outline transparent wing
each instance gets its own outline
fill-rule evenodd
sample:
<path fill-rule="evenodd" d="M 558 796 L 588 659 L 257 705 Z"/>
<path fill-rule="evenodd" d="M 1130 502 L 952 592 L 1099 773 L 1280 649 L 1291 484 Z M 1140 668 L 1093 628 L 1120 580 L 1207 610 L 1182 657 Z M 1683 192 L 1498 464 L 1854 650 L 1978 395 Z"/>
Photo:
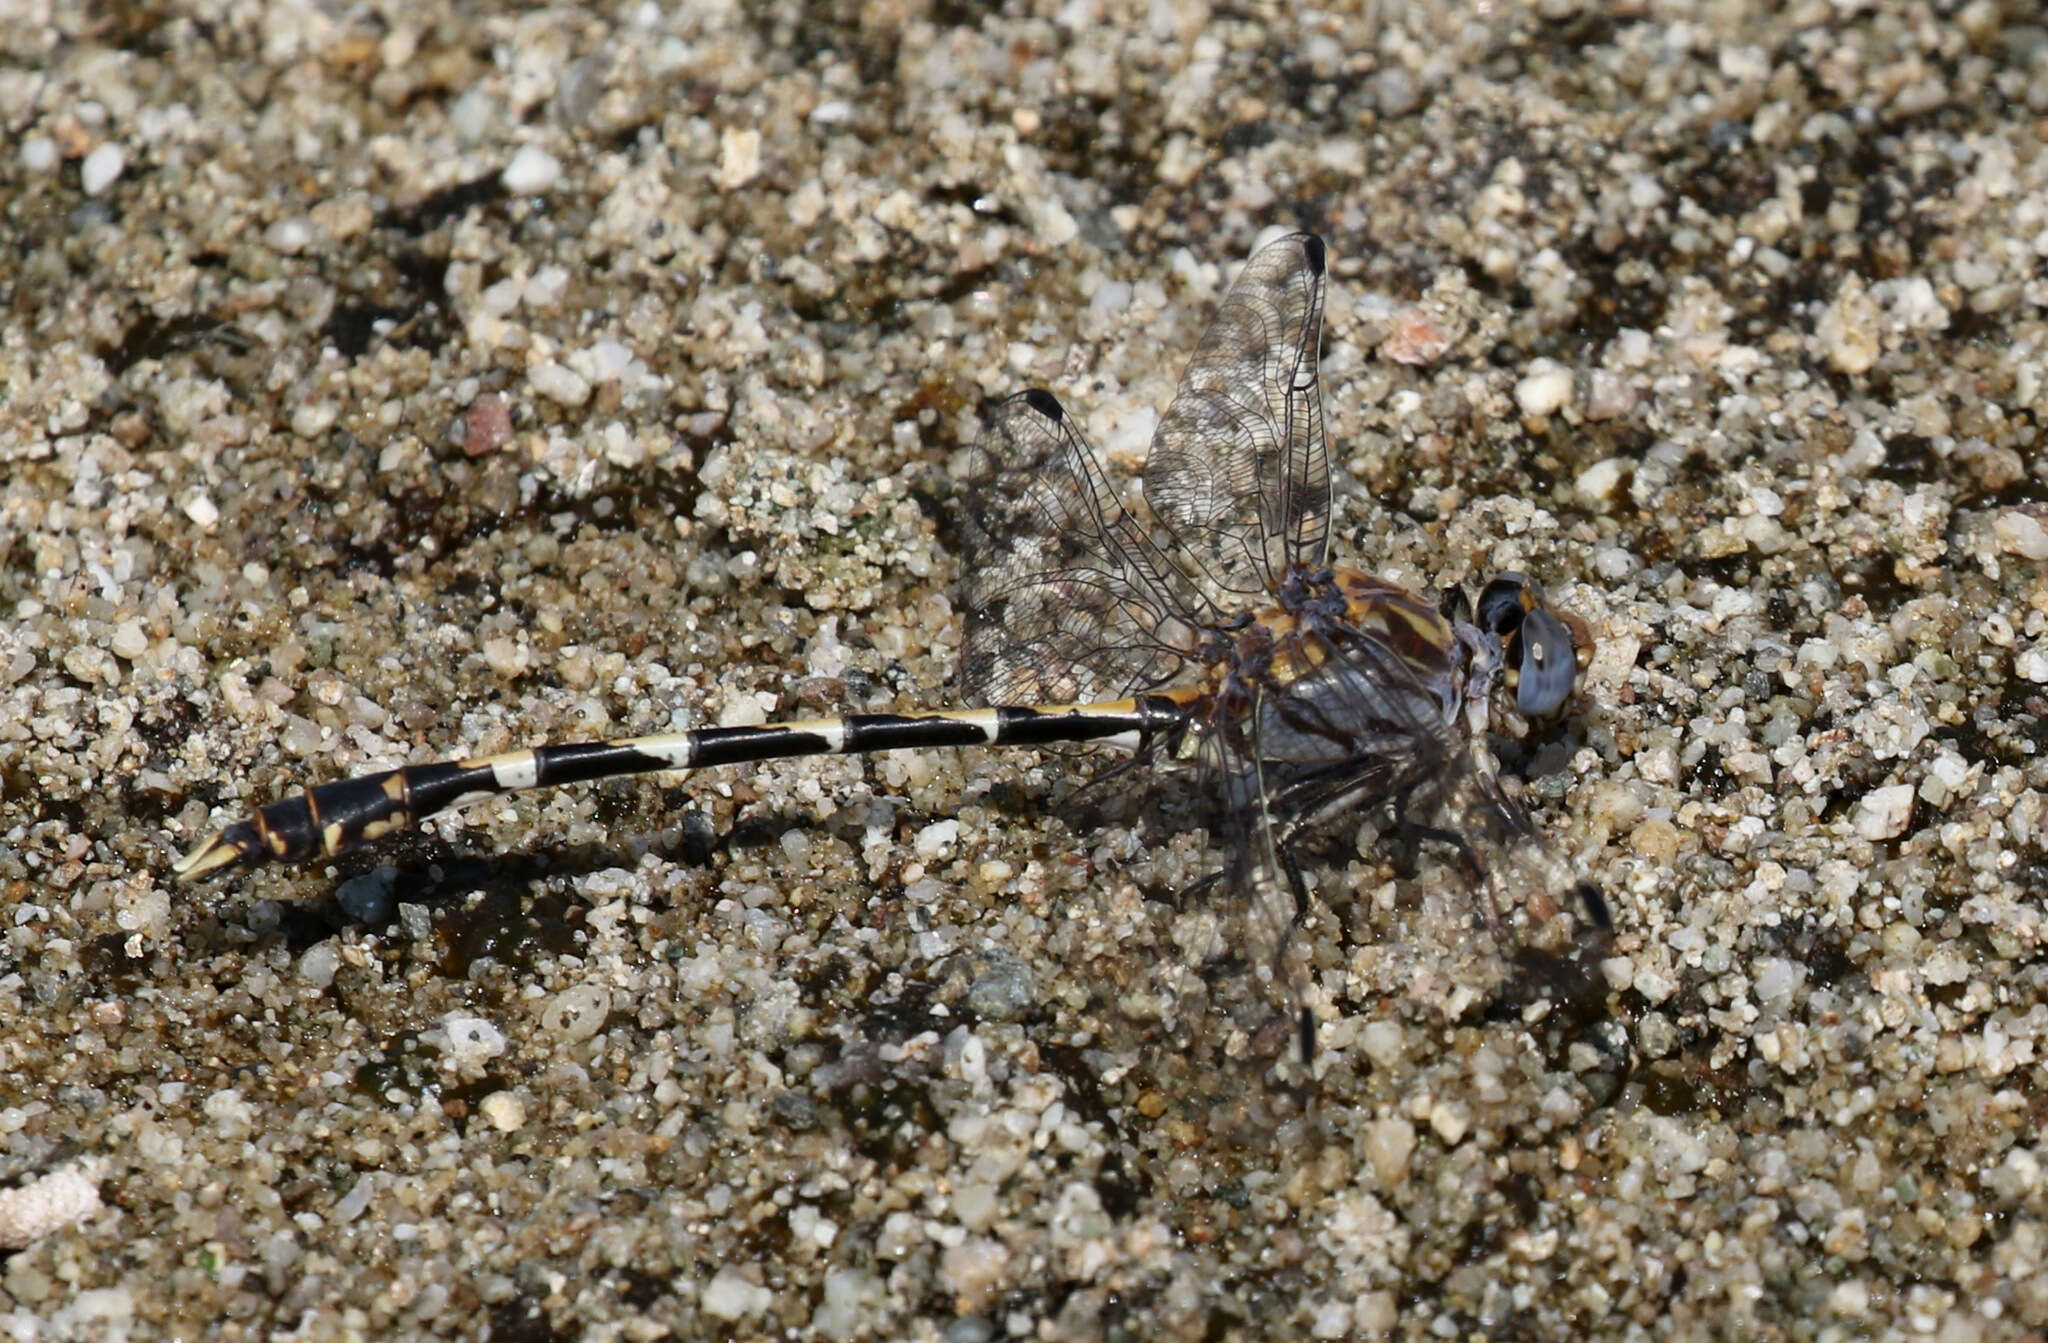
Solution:
<path fill-rule="evenodd" d="M 1170 531 L 1189 562 L 1215 594 L 1265 592 L 1295 563 L 1319 569 L 1327 560 L 1330 484 L 1317 369 L 1325 286 L 1325 247 L 1316 236 L 1298 232 L 1267 245 L 1247 262 L 1198 348 L 1154 437 L 1143 478 L 1147 503 Z"/>
<path fill-rule="evenodd" d="M 1312 907 L 1298 876 L 1318 837 L 1355 829 L 1362 815 L 1379 814 L 1392 821 L 1397 842 L 1433 841 L 1453 848 L 1464 885 L 1477 900 L 1488 937 L 1461 940 L 1453 953 L 1468 961 L 1461 983 L 1503 976 L 1529 951 L 1558 955 L 1597 947 L 1611 922 L 1604 901 L 1539 834 L 1522 803 L 1500 784 L 1482 730 L 1469 737 L 1463 709 L 1446 696 L 1445 671 L 1377 628 L 1342 627 L 1305 635 L 1283 664 L 1315 669 L 1305 675 L 1272 678 L 1258 687 L 1255 707 L 1238 729 L 1246 743 L 1243 782 L 1225 793 L 1221 834 L 1231 849 L 1229 946 L 1240 953 L 1247 978 L 1232 990 L 1236 1020 L 1294 1021 L 1311 998 L 1310 941 L 1299 918 Z M 1231 723 L 1208 723 L 1206 741 L 1229 740 Z M 1468 691 L 1491 693 L 1484 683 Z"/>
<path fill-rule="evenodd" d="M 1612 923 L 1603 897 L 1543 838 L 1520 799 L 1503 789 L 1482 729 L 1474 737 L 1425 709 L 1441 692 L 1416 674 L 1399 650 L 1372 631 L 1352 629 L 1325 645 L 1319 665 L 1347 667 L 1361 674 L 1322 679 L 1314 703 L 1283 697 L 1310 738 L 1339 743 L 1327 764 L 1310 763 L 1289 774 L 1272 795 L 1278 847 L 1283 853 L 1325 825 L 1346 823 L 1362 812 L 1390 804 L 1397 833 L 1447 844 L 1457 852 L 1464 877 L 1473 883 L 1499 951 L 1603 932 Z M 1465 694 L 1491 694 L 1490 687 L 1466 685 Z M 1574 919 L 1555 925 L 1556 916 L 1567 913 Z"/>
<path fill-rule="evenodd" d="M 1197 622 L 1215 618 L 1212 608 L 1118 503 L 1090 449 L 1053 395 L 1036 388 L 1000 402 L 963 476 L 964 534 L 961 589 L 966 609 L 960 688 L 973 701 L 990 704 L 1072 703 L 1113 697 L 1170 684 L 1183 673 Z"/>

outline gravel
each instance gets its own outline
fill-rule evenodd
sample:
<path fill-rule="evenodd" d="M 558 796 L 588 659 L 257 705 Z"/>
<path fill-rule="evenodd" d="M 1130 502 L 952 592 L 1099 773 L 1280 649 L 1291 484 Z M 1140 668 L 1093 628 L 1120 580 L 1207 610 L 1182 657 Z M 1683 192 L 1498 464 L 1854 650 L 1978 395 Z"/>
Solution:
<path fill-rule="evenodd" d="M 2010 4 L 1540 4 L 1024 6 L 967 26 L 951 6 L 268 7 L 246 24 L 163 6 L 0 8 L 0 218 L 0 1064 L 0 1208 L 32 1210 L 0 1270 L 0 1332 L 22 1337 L 1150 1338 L 1698 1336 L 2020 1338 L 2048 1329 L 2048 954 L 2044 954 L 2048 322 L 2048 31 Z M 1215 856 L 1201 833 L 1153 824 L 1071 755 L 965 752 L 812 760 L 488 801 L 345 862 L 175 887 L 168 862 L 209 827 L 316 779 L 534 742 L 944 702 L 958 643 L 951 474 L 987 397 L 1050 385 L 1127 477 L 1235 265 L 1269 227 L 1321 231 L 1333 257 L 1324 374 L 1342 559 L 1420 588 L 1524 570 L 1598 638 L 1564 728 L 1503 753 L 1556 765 L 1528 789 L 1552 852 L 1607 893 L 1615 936 L 1566 960 L 1504 956 L 1448 855 L 1391 853 L 1368 816 L 1309 863 L 1319 1077 L 1296 1093 L 1250 1082 L 1266 1031 L 1221 1022 L 1227 923 L 1196 883 Z"/>

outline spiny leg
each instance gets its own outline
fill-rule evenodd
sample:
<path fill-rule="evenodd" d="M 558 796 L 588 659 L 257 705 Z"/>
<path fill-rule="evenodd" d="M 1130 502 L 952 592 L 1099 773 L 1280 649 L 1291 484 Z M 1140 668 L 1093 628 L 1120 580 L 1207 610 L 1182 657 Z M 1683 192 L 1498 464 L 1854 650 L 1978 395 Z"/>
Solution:
<path fill-rule="evenodd" d="M 1278 848 L 1275 854 L 1285 870 L 1295 901 L 1295 922 L 1290 927 L 1280 953 L 1284 957 L 1292 953 L 1291 943 L 1307 917 L 1310 905 L 1310 897 L 1306 878 L 1291 852 L 1284 848 Z M 1299 1061 L 1305 1069 L 1313 1066 L 1316 1042 L 1314 1011 L 1302 992 L 1294 1024 Z M 1305 960 L 1302 967 L 1305 984 L 1309 977 Z"/>
<path fill-rule="evenodd" d="M 712 766 L 823 754 L 863 753 L 888 750 L 1095 740 L 1156 733 L 1182 720 L 1186 695 L 1160 694 L 1095 704 L 965 710 L 914 714 L 866 714 L 758 727 L 711 728 L 608 742 L 558 744 L 483 758 L 409 766 L 324 784 L 266 806 L 218 831 L 178 860 L 173 872 L 187 880 L 236 863 L 292 862 L 332 856 L 400 830 L 474 797 L 650 772 L 695 770 Z"/>

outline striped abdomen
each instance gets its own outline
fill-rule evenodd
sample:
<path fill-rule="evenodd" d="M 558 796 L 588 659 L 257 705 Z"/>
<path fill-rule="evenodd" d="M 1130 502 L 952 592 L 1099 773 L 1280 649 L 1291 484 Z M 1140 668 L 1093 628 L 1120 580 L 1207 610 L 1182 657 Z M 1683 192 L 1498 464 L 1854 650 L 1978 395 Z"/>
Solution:
<path fill-rule="evenodd" d="M 1127 736 L 1140 739 L 1184 722 L 1193 692 L 1169 692 L 1101 703 L 1033 708 L 1013 707 L 910 714 L 866 714 L 756 727 L 711 728 L 608 742 L 552 745 L 490 757 L 410 766 L 329 783 L 271 804 L 215 833 L 180 859 L 173 871 L 192 878 L 231 864 L 328 858 L 402 829 L 469 799 L 508 792 L 657 771 L 694 769 L 779 758 L 926 748 L 1092 741 Z"/>

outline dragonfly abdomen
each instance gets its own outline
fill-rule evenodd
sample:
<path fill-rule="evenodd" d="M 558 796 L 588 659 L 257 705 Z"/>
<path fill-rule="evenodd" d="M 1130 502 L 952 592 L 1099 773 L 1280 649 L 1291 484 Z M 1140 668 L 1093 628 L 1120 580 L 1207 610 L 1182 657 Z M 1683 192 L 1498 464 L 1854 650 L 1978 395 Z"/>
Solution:
<path fill-rule="evenodd" d="M 234 863 L 288 862 L 335 856 L 473 799 L 516 791 L 659 771 L 682 771 L 781 758 L 986 745 L 1021 745 L 1147 737 L 1183 722 L 1193 691 L 1076 705 L 967 709 L 944 712 L 852 715 L 774 725 L 710 728 L 607 742 L 554 744 L 489 757 L 414 765 L 327 783 L 266 806 L 218 832 L 179 860 L 174 871 L 188 879 Z"/>

